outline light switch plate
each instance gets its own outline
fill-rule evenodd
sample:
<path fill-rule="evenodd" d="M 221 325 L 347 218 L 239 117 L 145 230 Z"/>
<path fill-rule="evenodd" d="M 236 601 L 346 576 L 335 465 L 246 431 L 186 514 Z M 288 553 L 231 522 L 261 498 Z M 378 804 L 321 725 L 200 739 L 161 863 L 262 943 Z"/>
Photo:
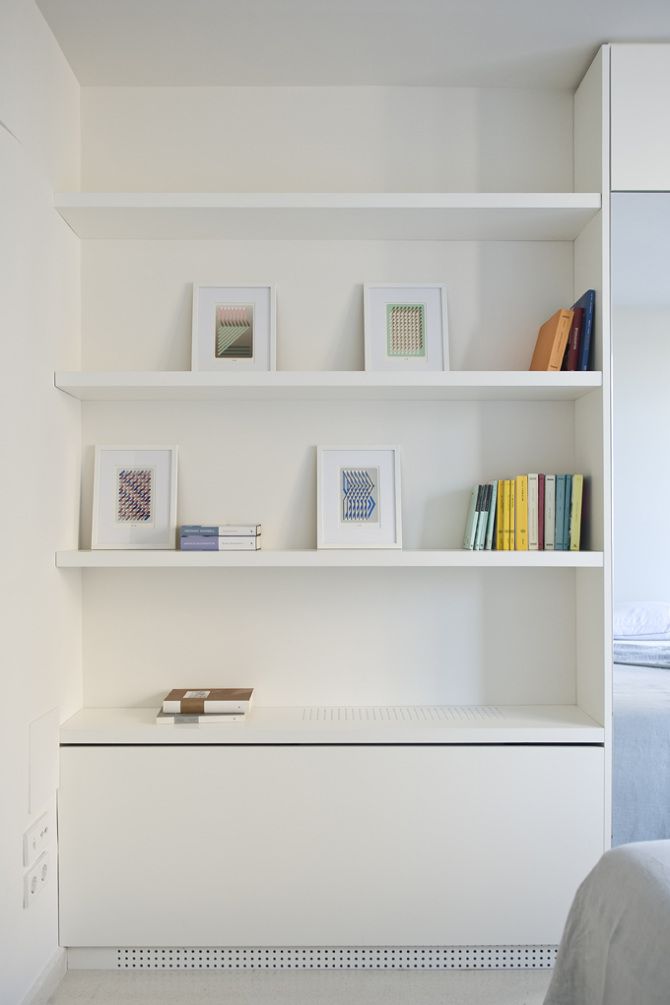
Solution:
<path fill-rule="evenodd" d="M 53 827 L 53 823 L 49 820 L 50 814 L 45 812 L 24 834 L 23 839 L 23 864 L 25 868 L 33 863 L 48 847 Z"/>

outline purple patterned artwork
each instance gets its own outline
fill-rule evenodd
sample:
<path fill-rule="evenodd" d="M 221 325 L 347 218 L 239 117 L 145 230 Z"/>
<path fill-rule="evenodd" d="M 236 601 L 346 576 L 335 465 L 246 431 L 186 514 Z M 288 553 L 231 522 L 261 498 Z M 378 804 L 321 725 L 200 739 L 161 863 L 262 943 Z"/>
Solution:
<path fill-rule="evenodd" d="M 152 521 L 153 499 L 153 479 L 154 471 L 150 468 L 125 468 L 118 469 L 117 480 L 117 508 L 116 521 L 123 523 L 146 523 Z"/>

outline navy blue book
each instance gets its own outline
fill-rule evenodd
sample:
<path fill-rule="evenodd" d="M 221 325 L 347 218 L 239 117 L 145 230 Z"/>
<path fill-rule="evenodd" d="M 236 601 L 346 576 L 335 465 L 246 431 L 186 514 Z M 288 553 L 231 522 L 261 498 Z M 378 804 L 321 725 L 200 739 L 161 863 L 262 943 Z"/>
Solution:
<path fill-rule="evenodd" d="M 591 356 L 595 318 L 595 290 L 591 289 L 585 292 L 573 306 L 573 310 L 580 308 L 584 310 L 579 349 L 579 356 L 576 370 L 581 371 L 587 371 L 591 369 Z"/>

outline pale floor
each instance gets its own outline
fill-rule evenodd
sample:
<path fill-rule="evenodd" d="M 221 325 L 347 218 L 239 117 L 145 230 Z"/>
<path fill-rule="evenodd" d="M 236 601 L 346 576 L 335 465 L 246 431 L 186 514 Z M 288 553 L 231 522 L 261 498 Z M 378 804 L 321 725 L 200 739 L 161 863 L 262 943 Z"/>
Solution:
<path fill-rule="evenodd" d="M 469 1005 L 541 1005 L 551 976 L 550 970 L 518 971 L 347 971 L 296 971 L 280 973 L 258 970 L 241 973 L 232 971 L 197 973 L 181 971 L 160 972 L 70 971 L 49 1001 L 49 1005 L 180 1005 L 323 1005 Z"/>

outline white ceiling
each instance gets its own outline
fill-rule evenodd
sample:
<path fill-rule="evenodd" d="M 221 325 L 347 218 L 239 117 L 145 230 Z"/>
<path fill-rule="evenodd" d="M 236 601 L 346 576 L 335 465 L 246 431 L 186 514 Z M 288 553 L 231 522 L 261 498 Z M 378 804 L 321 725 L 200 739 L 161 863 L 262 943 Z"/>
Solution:
<path fill-rule="evenodd" d="M 82 85 L 425 85 L 575 88 L 601 42 L 611 41 L 658 41 L 670 39 L 670 2 L 666 0 L 36 0 Z"/>

